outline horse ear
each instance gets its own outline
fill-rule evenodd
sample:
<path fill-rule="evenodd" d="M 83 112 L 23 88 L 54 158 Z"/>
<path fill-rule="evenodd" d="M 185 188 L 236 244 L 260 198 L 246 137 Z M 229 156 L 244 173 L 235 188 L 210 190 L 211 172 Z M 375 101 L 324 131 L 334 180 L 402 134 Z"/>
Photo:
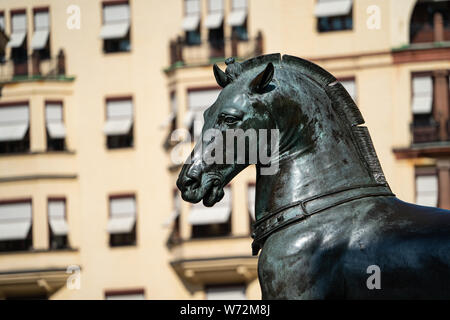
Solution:
<path fill-rule="evenodd" d="M 255 92 L 260 93 L 262 93 L 270 83 L 272 80 L 274 73 L 274 67 L 272 63 L 270 62 L 262 72 L 254 78 L 250 84 L 250 89 Z"/>
<path fill-rule="evenodd" d="M 216 64 L 213 65 L 213 70 L 216 81 L 220 87 L 224 88 L 230 83 L 230 79 L 228 77 Z"/>

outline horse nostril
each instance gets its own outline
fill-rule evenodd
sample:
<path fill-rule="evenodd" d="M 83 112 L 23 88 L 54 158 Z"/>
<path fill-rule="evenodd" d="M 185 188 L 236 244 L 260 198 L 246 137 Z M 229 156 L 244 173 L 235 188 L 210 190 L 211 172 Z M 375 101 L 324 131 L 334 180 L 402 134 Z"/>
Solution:
<path fill-rule="evenodd" d="M 190 176 L 186 176 L 183 183 L 185 188 L 194 188 L 198 186 L 200 181 L 200 180 L 195 177 Z"/>

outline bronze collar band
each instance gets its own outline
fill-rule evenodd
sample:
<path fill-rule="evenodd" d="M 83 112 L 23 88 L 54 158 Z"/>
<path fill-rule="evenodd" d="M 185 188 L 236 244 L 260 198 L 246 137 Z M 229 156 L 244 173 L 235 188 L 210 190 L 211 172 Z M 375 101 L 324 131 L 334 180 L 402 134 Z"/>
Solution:
<path fill-rule="evenodd" d="M 387 185 L 383 184 L 367 184 L 349 187 L 345 187 L 322 194 L 318 195 L 284 206 L 266 214 L 260 219 L 254 223 L 254 231 L 252 234 L 253 241 L 252 246 L 252 254 L 256 256 L 262 247 L 266 239 L 273 233 L 289 224 L 302 220 L 314 214 L 318 213 L 335 206 L 351 201 L 367 197 L 378 196 L 395 196 Z M 301 210 L 287 210 L 299 206 Z M 352 195 L 349 197 L 348 192 L 358 191 Z"/>

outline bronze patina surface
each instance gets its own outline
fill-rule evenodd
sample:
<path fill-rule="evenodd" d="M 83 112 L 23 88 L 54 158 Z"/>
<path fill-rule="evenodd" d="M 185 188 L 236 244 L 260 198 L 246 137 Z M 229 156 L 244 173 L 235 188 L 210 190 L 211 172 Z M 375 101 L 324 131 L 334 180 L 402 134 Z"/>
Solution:
<path fill-rule="evenodd" d="M 316 299 L 335 298 L 358 299 L 415 299 L 450 298 L 450 211 L 402 202 L 393 195 L 386 181 L 377 157 L 361 113 L 342 85 L 329 73 L 311 62 L 288 55 L 271 54 L 258 57 L 240 63 L 228 58 L 225 73 L 214 65 L 214 75 L 222 90 L 216 102 L 204 112 L 205 121 L 201 138 L 191 154 L 191 161 L 183 166 L 177 182 L 184 200 L 196 203 L 202 200 L 206 206 L 212 206 L 223 197 L 223 188 L 250 163 L 206 164 L 203 153 L 217 141 L 206 137 L 205 132 L 212 127 L 223 133 L 230 129 L 277 129 L 279 133 L 278 153 L 272 152 L 271 145 L 265 147 L 272 155 L 271 163 L 277 163 L 278 169 L 275 174 L 265 175 L 261 172 L 268 165 L 257 162 L 256 197 L 253 254 L 260 252 L 258 270 L 263 299 Z M 368 266 L 379 266 L 381 281 L 381 289 L 368 289 Z M 224 153 L 231 146 L 223 144 Z M 257 148 L 262 145 L 258 136 Z"/>

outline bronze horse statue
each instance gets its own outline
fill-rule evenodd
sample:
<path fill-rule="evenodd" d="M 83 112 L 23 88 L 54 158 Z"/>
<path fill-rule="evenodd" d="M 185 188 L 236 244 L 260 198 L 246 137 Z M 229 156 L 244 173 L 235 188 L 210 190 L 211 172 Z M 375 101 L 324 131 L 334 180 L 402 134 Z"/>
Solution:
<path fill-rule="evenodd" d="M 450 211 L 406 203 L 395 197 L 386 181 L 369 135 L 360 111 L 343 86 L 329 73 L 311 62 L 290 55 L 271 54 L 260 56 L 240 63 L 228 58 L 225 73 L 214 64 L 214 73 L 217 83 L 223 88 L 217 100 L 204 113 L 205 121 L 201 138 L 191 154 L 189 163 L 185 163 L 176 182 L 184 200 L 194 203 L 201 201 L 207 206 L 212 206 L 223 198 L 223 188 L 241 171 L 250 164 L 246 156 L 244 163 L 205 163 L 204 154 L 218 139 L 205 137 L 207 130 L 213 128 L 224 134 L 229 129 L 278 129 L 279 135 L 277 152 L 265 147 L 271 154 L 271 163 L 277 163 L 279 169 L 273 174 L 262 174 L 262 170 L 268 166 L 257 159 L 256 196 L 253 251 L 254 256 L 261 250 L 258 265 L 258 273 L 263 299 L 450 299 Z M 368 286 L 369 267 L 375 265 L 379 270 L 380 283 L 376 288 Z M 256 147 L 261 148 L 260 137 Z M 231 147 L 223 145 L 224 152 Z"/>

